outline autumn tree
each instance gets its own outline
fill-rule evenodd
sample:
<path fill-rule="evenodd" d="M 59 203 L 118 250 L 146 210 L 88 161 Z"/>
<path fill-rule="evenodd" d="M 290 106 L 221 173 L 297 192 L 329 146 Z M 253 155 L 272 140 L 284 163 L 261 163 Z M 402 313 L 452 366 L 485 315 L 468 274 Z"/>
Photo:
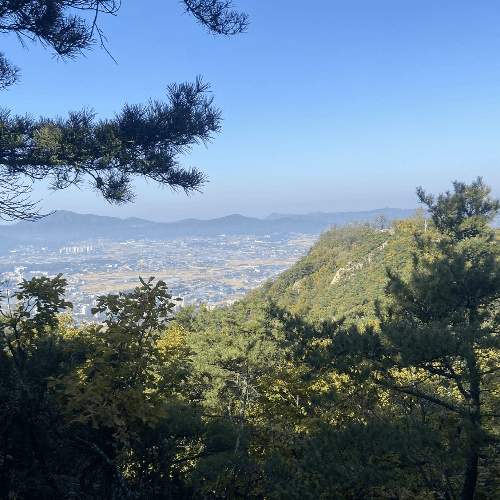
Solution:
<path fill-rule="evenodd" d="M 163 281 L 144 280 L 133 292 L 99 297 L 94 312 L 103 318 L 103 324 L 76 325 L 69 315 L 58 314 L 72 305 L 63 299 L 65 281 L 60 275 L 54 278 L 36 278 L 22 282 L 18 290 L 8 296 L 13 306 L 2 309 L 3 318 L 0 322 L 0 393 L 2 400 L 0 407 L 0 498 L 16 492 L 23 498 L 54 499 L 74 495 L 97 494 L 101 497 L 131 498 L 148 485 L 154 491 L 174 491 L 178 499 L 189 485 L 176 466 L 198 456 L 205 429 L 199 412 L 190 408 L 178 394 L 188 371 L 187 361 L 188 351 L 182 331 L 174 328 L 166 332 L 173 304 Z"/>
<path fill-rule="evenodd" d="M 5 496 L 11 491 L 17 491 L 22 488 L 25 492 L 38 490 L 34 483 L 43 484 L 51 491 L 57 491 L 50 464 L 47 429 L 45 423 L 58 421 L 57 412 L 47 396 L 47 377 L 56 374 L 64 357 L 60 348 L 61 338 L 53 333 L 59 326 L 58 312 L 66 309 L 72 305 L 64 299 L 65 280 L 59 275 L 53 278 L 34 278 L 29 281 L 23 280 L 16 291 L 4 294 L 0 314 L 0 363 L 1 367 L 0 392 L 2 403 L 0 407 L 0 451 L 2 458 L 0 474 L 0 495 Z"/>

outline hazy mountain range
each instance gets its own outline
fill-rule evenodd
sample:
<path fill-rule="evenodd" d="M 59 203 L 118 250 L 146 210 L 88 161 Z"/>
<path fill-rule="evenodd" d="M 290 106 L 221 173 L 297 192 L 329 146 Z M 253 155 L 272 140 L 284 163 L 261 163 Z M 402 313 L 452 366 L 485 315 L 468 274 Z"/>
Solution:
<path fill-rule="evenodd" d="M 36 222 L 21 221 L 11 225 L 0 226 L 0 251 L 5 252 L 19 245 L 33 244 L 40 245 L 64 245 L 90 238 L 107 238 L 119 241 L 130 239 L 161 239 L 181 237 L 209 237 L 223 234 L 230 235 L 254 234 L 259 236 L 268 235 L 277 236 L 288 233 L 318 234 L 334 224 L 343 225 L 352 220 L 367 220 L 381 214 L 390 219 L 407 217 L 413 213 L 413 209 L 382 208 L 377 210 L 352 212 L 296 214 L 280 214 L 274 213 L 263 219 L 242 216 L 237 214 L 210 220 L 187 219 L 172 223 L 154 222 L 137 218 L 122 219 L 117 217 L 78 214 L 73 212 L 60 210 Z"/>

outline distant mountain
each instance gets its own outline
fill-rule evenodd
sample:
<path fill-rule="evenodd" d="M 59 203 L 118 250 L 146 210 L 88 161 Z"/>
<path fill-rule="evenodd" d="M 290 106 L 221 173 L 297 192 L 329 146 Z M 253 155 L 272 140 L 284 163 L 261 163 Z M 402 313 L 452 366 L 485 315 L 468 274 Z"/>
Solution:
<path fill-rule="evenodd" d="M 164 238 L 188 236 L 214 236 L 222 234 L 232 235 L 282 233 L 295 232 L 313 234 L 320 232 L 328 226 L 328 222 L 286 217 L 274 220 L 265 220 L 237 215 L 232 215 L 210 220 L 187 219 L 178 222 L 168 223 L 154 222 L 137 218 L 130 218 L 124 219 L 113 217 L 90 215 L 83 215 L 67 211 L 58 211 L 34 223 L 23 221 L 10 226 L 0 226 L 0 233 L 23 239 L 48 239 L 58 237 L 70 238 L 106 237 L 117 239 L 138 238 Z"/>
<path fill-rule="evenodd" d="M 317 213 L 302 215 L 271 214 L 265 220 L 235 214 L 211 220 L 188 219 L 170 223 L 155 222 L 134 217 L 125 219 L 114 217 L 78 214 L 73 212 L 60 210 L 36 222 L 23 221 L 7 226 L 0 226 L 0 251 L 4 253 L 18 245 L 28 244 L 45 245 L 66 245 L 81 240 L 92 238 L 107 238 L 119 241 L 130 239 L 161 239 L 183 237 L 211 237 L 223 234 L 230 235 L 240 235 L 253 234 L 258 236 L 269 235 L 279 235 L 291 233 L 316 234 L 323 232 L 333 224 L 343 225 L 349 221 L 369 219 L 376 215 L 382 214 L 389 218 L 406 218 L 414 211 L 384 208 L 386 209 L 361 212 Z"/>
<path fill-rule="evenodd" d="M 331 225 L 336 224 L 343 225 L 351 221 L 358 221 L 369 220 L 377 216 L 382 215 L 390 220 L 395 219 L 404 219 L 412 215 L 415 209 L 406 209 L 388 208 L 384 208 L 367 211 L 343 212 L 328 213 L 320 212 L 316 212 L 303 215 L 295 214 L 285 214 L 273 213 L 266 217 L 266 220 L 275 220 L 285 218 L 291 218 L 305 220 L 319 220 L 327 222 Z"/>

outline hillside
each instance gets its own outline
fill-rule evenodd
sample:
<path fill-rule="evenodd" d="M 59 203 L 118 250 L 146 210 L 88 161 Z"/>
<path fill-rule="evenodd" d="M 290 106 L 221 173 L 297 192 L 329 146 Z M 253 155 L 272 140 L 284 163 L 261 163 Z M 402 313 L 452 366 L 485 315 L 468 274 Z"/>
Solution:
<path fill-rule="evenodd" d="M 369 319 L 374 319 L 374 308 L 376 299 L 383 300 L 385 287 L 388 280 L 386 268 L 404 270 L 409 264 L 414 243 L 413 238 L 410 234 L 416 229 L 423 228 L 424 221 L 415 215 L 413 219 L 396 221 L 391 228 L 378 228 L 365 223 L 353 224 L 341 227 L 334 226 L 322 234 L 318 241 L 300 261 L 284 272 L 275 280 L 266 282 L 261 288 L 250 293 L 247 300 L 251 301 L 272 300 L 282 307 L 309 320 L 330 318 L 339 319 L 345 316 L 349 322 L 361 323 Z"/>
<path fill-rule="evenodd" d="M 419 191 L 419 199 L 429 207 L 432 219 L 424 220 L 421 213 L 389 224 L 384 218 L 329 229 L 296 265 L 233 305 L 213 309 L 189 305 L 171 316 L 174 306 L 167 282 L 144 278 L 132 292 L 98 297 L 91 312 L 104 315 L 104 324 L 79 324 L 68 314 L 55 313 L 72 305 L 64 299 L 66 280 L 60 275 L 25 281 L 16 297 L 20 303 L 0 320 L 0 390 L 4 407 L 2 421 L 9 439 L 0 440 L 0 455 L 5 457 L 0 488 L 1 499 L 19 491 L 25 499 L 104 498 L 131 499 L 228 500 L 337 499 L 341 500 L 450 499 L 472 500 L 497 498 L 500 487 L 498 448 L 500 441 L 499 411 L 500 355 L 498 304 L 500 297 L 500 234 L 488 226 L 500 210 L 500 200 L 492 200 L 480 178 L 470 186 L 454 182 L 454 192 L 435 198 Z M 322 320 L 345 317 L 346 322 Z M 377 299 L 383 303 L 375 315 Z"/>

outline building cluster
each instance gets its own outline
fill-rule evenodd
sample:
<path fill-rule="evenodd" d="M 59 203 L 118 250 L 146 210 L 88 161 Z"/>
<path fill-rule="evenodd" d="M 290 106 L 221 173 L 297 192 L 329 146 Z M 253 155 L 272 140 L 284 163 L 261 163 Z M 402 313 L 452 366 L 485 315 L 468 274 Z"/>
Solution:
<path fill-rule="evenodd" d="M 291 235 L 246 236 L 189 237 L 161 240 L 129 240 L 120 242 L 104 239 L 84 241 L 60 248 L 25 246 L 0 257 L 0 279 L 4 281 L 4 296 L 7 289 L 12 296 L 18 282 L 37 276 L 52 277 L 62 273 L 67 282 L 66 297 L 73 305 L 73 314 L 82 320 L 102 319 L 90 313 L 99 295 L 131 291 L 140 284 L 139 277 L 148 278 L 154 276 L 167 282 L 175 303 L 174 311 L 191 304 L 204 304 L 211 308 L 221 305 L 231 304 L 269 279 L 276 277 L 306 253 L 315 240 L 316 236 L 291 234 Z"/>
<path fill-rule="evenodd" d="M 64 247 L 59 250 L 59 254 L 66 253 L 64 254 L 75 253 L 90 253 L 92 250 L 92 246 L 73 246 L 69 247 Z"/>

